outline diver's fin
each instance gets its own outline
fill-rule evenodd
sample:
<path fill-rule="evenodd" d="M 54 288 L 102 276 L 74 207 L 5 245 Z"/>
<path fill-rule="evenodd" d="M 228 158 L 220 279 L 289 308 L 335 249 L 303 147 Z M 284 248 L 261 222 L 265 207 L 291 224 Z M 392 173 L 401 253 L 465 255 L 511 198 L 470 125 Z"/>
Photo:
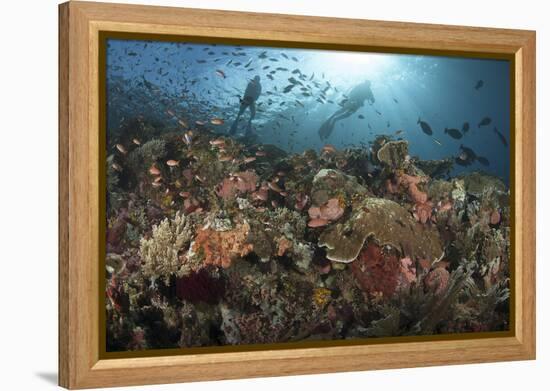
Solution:
<path fill-rule="evenodd" d="M 230 136 L 231 135 L 234 135 L 236 133 L 237 127 L 237 122 L 239 121 L 234 121 L 229 131 Z"/>
<path fill-rule="evenodd" d="M 331 134 L 334 127 L 334 122 L 331 117 L 330 119 L 329 117 L 320 127 L 318 132 L 321 139 L 322 140 L 327 139 L 330 135 Z"/>
<path fill-rule="evenodd" d="M 250 122 L 249 122 L 246 129 L 245 136 L 247 137 L 251 135 L 252 133 L 252 127 Z"/>

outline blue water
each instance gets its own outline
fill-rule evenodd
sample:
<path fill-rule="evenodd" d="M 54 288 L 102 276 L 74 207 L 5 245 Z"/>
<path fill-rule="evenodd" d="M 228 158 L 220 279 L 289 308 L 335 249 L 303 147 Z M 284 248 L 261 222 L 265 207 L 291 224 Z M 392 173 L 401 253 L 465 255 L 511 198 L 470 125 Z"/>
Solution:
<path fill-rule="evenodd" d="M 493 130 L 495 126 L 510 143 L 510 62 L 502 60 L 413 55 L 365 53 L 318 50 L 141 41 L 110 39 L 107 51 L 107 99 L 108 137 L 115 135 L 124 119 L 134 116 L 142 116 L 177 127 L 177 121 L 165 111 L 170 110 L 191 124 L 217 117 L 225 121 L 223 126 L 211 126 L 217 133 L 226 134 L 239 109 L 239 98 L 254 75 L 261 77 L 262 93 L 257 102 L 257 114 L 251 124 L 259 142 L 273 144 L 290 152 L 299 152 L 310 148 L 318 150 L 327 143 L 339 148 L 352 147 L 366 147 L 379 133 L 409 140 L 410 155 L 426 160 L 459 156 L 461 143 L 474 150 L 477 156 L 484 156 L 490 163 L 487 167 L 476 161 L 467 167 L 455 166 L 454 175 L 466 171 L 482 171 L 498 176 L 508 183 L 510 170 L 510 147 L 503 144 Z M 370 80 L 375 102 L 371 106 L 367 103 L 351 116 L 336 123 L 333 132 L 327 140 L 320 140 L 318 130 L 323 121 L 340 108 L 339 104 L 352 88 L 365 80 Z M 456 141 L 443 131 L 446 127 L 461 129 L 464 122 L 469 122 L 471 129 Z M 291 77 L 300 77 L 306 91 L 296 87 L 287 93 L 283 92 Z M 428 123 L 434 132 L 432 136 L 425 135 L 417 123 L 419 118 Z M 478 128 L 478 124 L 484 116 L 492 119 L 491 125 Z M 250 112 L 245 110 L 241 123 L 243 129 Z M 288 69 L 272 72 L 273 81 L 267 76 L 278 67 Z M 484 81 L 481 88 L 475 89 L 478 80 Z M 297 68 L 301 73 L 292 73 Z"/>

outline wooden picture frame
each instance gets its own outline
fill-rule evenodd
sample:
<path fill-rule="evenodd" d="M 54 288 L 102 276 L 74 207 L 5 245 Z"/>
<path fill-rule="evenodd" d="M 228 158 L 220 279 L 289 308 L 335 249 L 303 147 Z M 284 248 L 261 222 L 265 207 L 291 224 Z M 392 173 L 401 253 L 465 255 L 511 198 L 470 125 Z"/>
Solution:
<path fill-rule="evenodd" d="M 535 359 L 535 33 L 531 31 L 282 15 L 112 4 L 71 1 L 59 6 L 59 325 L 59 385 L 70 389 L 301 374 Z M 213 39 L 250 40 L 311 45 L 319 47 L 351 46 L 403 53 L 470 53 L 507 55 L 514 64 L 513 80 L 515 105 L 513 115 L 515 158 L 513 169 L 514 206 L 512 292 L 513 330 L 505 336 L 489 338 L 394 342 L 338 346 L 127 358 L 103 359 L 99 351 L 100 281 L 101 218 L 100 177 L 102 164 L 99 106 L 99 39 L 101 31 L 163 34 L 175 36 L 190 36 Z"/>

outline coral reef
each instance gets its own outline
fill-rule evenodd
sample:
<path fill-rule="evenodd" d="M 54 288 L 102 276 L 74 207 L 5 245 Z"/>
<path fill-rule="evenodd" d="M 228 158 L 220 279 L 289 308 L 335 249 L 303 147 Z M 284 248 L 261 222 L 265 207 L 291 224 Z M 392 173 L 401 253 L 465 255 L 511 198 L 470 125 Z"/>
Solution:
<path fill-rule="evenodd" d="M 415 159 L 414 164 L 424 173 L 434 179 L 444 178 L 449 176 L 454 166 L 454 160 L 451 158 L 445 158 L 447 159 L 433 160 L 425 160 Z"/>
<path fill-rule="evenodd" d="M 166 132 L 142 119 L 134 123 L 141 143 L 127 146 L 107 157 L 107 244 L 105 289 L 108 351 L 117 351 L 383 337 L 391 336 L 502 330 L 509 328 L 510 222 L 509 189 L 498 179 L 478 172 L 449 178 L 449 161 L 422 161 L 408 156 L 408 142 L 380 135 L 370 148 L 350 148 L 341 151 L 331 145 L 297 154 L 289 154 L 271 145 L 246 143 L 220 136 L 202 127 L 200 131 Z"/>

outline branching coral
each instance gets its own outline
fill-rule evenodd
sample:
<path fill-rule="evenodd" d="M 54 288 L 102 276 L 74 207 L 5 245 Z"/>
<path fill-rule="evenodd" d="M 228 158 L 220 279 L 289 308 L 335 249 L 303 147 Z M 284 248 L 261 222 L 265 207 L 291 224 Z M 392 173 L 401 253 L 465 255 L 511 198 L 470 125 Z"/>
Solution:
<path fill-rule="evenodd" d="M 161 278 L 167 281 L 172 274 L 183 275 L 188 274 L 194 267 L 183 260 L 180 254 L 188 247 L 193 235 L 193 225 L 188 217 L 178 212 L 173 219 L 166 218 L 158 226 L 153 226 L 152 235 L 150 239 L 142 238 L 140 241 L 140 253 L 143 261 L 142 272 L 144 276 L 155 279 Z"/>

